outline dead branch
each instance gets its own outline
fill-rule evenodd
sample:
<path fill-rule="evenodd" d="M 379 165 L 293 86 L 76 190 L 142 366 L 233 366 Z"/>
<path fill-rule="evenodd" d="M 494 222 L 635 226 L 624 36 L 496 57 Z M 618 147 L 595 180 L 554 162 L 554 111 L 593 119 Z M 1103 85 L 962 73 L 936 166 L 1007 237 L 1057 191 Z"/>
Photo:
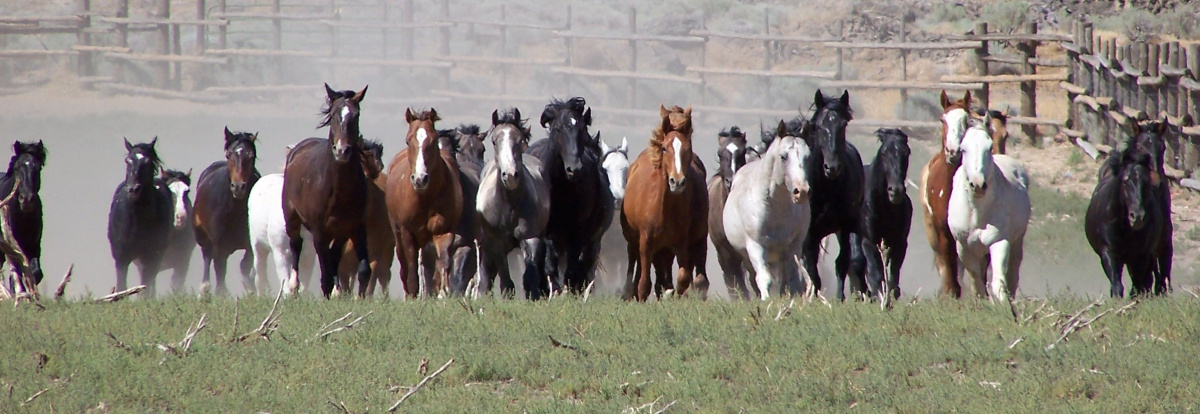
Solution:
<path fill-rule="evenodd" d="M 654 414 L 662 414 L 668 410 L 670 408 L 677 403 L 677 400 L 674 400 L 662 408 L 654 412 Z"/>
<path fill-rule="evenodd" d="M 121 341 L 116 338 L 112 333 L 106 332 L 105 335 L 113 341 L 113 345 L 114 347 L 128 351 L 132 351 L 132 349 Z"/>
<path fill-rule="evenodd" d="M 65 294 L 65 289 L 71 278 L 73 273 L 73 263 L 69 265 L 69 266 L 62 280 L 56 289 L 55 294 L 55 300 L 60 300 Z"/>
<path fill-rule="evenodd" d="M 920 299 L 920 295 L 921 289 L 919 286 L 918 289 L 916 293 L 914 294 L 912 299 L 908 302 L 907 306 L 912 306 L 918 303 Z"/>
<path fill-rule="evenodd" d="M 22 407 L 27 405 L 50 390 L 50 388 L 46 388 L 37 392 L 25 400 L 20 404 Z"/>
<path fill-rule="evenodd" d="M 1010 313 L 1013 319 L 1014 323 L 1020 324 L 1020 317 L 1018 312 L 1013 301 L 1011 300 L 1007 300 Z"/>
<path fill-rule="evenodd" d="M 1098 299 L 1079 311 L 1070 316 L 1067 320 L 1063 322 L 1063 326 L 1065 327 L 1072 324 L 1083 314 L 1089 310 L 1098 306 L 1103 302 L 1103 298 L 1098 298 Z"/>
<path fill-rule="evenodd" d="M 1130 310 L 1138 304 L 1138 300 L 1135 300 L 1122 307 L 1117 309 L 1115 312 L 1117 314 L 1121 314 Z"/>
<path fill-rule="evenodd" d="M 590 295 L 594 288 L 595 282 L 594 280 L 590 282 L 589 283 L 584 292 L 583 297 L 583 303 L 587 303 L 590 297 Z"/>
<path fill-rule="evenodd" d="M 341 317 L 331 322 L 324 325 L 319 329 L 317 334 L 318 336 L 323 332 L 330 328 L 330 327 L 347 319 L 352 316 L 353 312 L 349 312 Z"/>
<path fill-rule="evenodd" d="M 343 326 L 335 328 L 325 332 L 320 333 L 312 339 L 325 339 L 335 333 L 350 329 L 352 329 L 357 324 L 373 313 L 373 311 L 369 311 L 368 313 L 361 316 Z M 349 317 L 350 313 L 347 314 L 347 315 L 332 323 L 330 325 L 337 323 Z"/>
<path fill-rule="evenodd" d="M 464 298 L 458 301 L 461 307 L 465 310 L 470 314 L 475 314 L 475 310 L 468 301 Z"/>
<path fill-rule="evenodd" d="M 421 389 L 424 385 L 447 369 L 454 361 L 452 357 L 442 366 L 437 370 L 422 380 L 416 385 L 414 386 L 386 411 L 393 412 L 405 401 L 411 396 Z"/>
<path fill-rule="evenodd" d="M 281 288 L 275 299 L 270 311 L 258 328 L 241 336 L 234 338 L 232 342 L 242 342 L 250 338 L 256 336 L 268 340 L 270 339 L 270 334 L 274 332 L 278 329 L 278 322 L 281 312 L 278 314 L 276 313 L 277 307 L 285 289 Z"/>
<path fill-rule="evenodd" d="M 193 327 L 189 327 L 189 329 L 183 340 L 181 340 L 179 344 L 182 349 L 182 353 L 185 355 L 188 353 L 193 342 L 198 333 L 208 326 L 206 317 L 207 315 L 205 312 Z"/>
<path fill-rule="evenodd" d="M 580 349 L 576 346 L 563 343 L 548 335 L 548 337 L 554 347 L 567 349 L 574 350 Z"/>
<path fill-rule="evenodd" d="M 1007 346 L 1007 349 L 1014 349 L 1017 345 L 1025 340 L 1025 336 L 1022 336 L 1017 338 Z"/>
<path fill-rule="evenodd" d="M 344 402 L 340 402 L 336 403 L 331 400 L 327 402 L 332 406 L 336 408 L 340 411 L 345 414 L 352 414 L 350 410 L 347 407 Z"/>
<path fill-rule="evenodd" d="M 110 303 L 117 302 L 131 296 L 139 293 L 146 289 L 146 285 L 139 285 L 119 292 L 115 292 L 93 301 L 97 303 L 103 303 L 105 302 Z"/>
<path fill-rule="evenodd" d="M 422 357 L 418 366 L 417 371 L 418 375 L 425 375 L 428 371 L 428 367 L 429 361 L 427 357 Z"/>
<path fill-rule="evenodd" d="M 795 304 L 795 300 L 793 298 L 788 305 L 780 307 L 774 319 L 775 321 L 779 321 L 791 314 L 791 311 Z"/>
<path fill-rule="evenodd" d="M 1118 309 L 1110 308 L 1089 319 L 1075 319 L 1074 322 L 1064 327 L 1062 332 L 1058 339 L 1047 345 L 1045 349 L 1048 351 L 1053 349 L 1059 343 L 1065 340 L 1070 334 L 1087 327 L 1104 316 L 1115 311 L 1118 313 L 1124 312 L 1131 308 L 1139 302 L 1135 300 L 1129 304 Z"/>

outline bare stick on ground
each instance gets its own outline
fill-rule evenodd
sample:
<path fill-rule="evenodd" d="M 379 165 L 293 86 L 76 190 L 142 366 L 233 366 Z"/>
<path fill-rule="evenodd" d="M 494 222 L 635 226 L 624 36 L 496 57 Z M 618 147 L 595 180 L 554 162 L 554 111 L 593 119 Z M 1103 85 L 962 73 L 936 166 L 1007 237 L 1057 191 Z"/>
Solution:
<path fill-rule="evenodd" d="M 186 356 L 189 352 L 192 344 L 197 334 L 207 327 L 207 313 L 201 315 L 199 320 L 195 325 L 189 326 L 184 338 L 175 345 L 159 344 L 156 347 L 168 354 L 180 357 Z M 166 362 L 166 357 L 160 363 L 160 365 Z"/>
<path fill-rule="evenodd" d="M 452 358 L 437 370 L 425 378 L 416 385 L 414 386 L 386 411 L 390 412 L 394 412 L 401 404 L 418 391 L 427 383 L 447 369 L 455 360 Z"/>
<path fill-rule="evenodd" d="M 1134 307 L 1139 302 L 1135 300 L 1128 304 L 1118 309 L 1111 308 L 1102 312 L 1091 318 L 1077 318 L 1079 314 L 1073 317 L 1073 322 L 1063 327 L 1061 335 L 1053 342 L 1047 345 L 1045 349 L 1048 351 L 1054 349 L 1058 344 L 1066 339 L 1069 335 L 1090 325 L 1104 316 L 1112 312 L 1122 313 Z M 1091 305 L 1086 309 L 1091 309 Z"/>
<path fill-rule="evenodd" d="M 252 331 L 233 339 L 233 342 L 242 342 L 252 337 L 256 336 L 270 341 L 270 334 L 278 330 L 278 321 L 280 314 L 276 313 L 277 307 L 285 289 L 281 288 L 275 299 L 271 309 L 267 316 L 263 321 L 258 328 Z"/>
<path fill-rule="evenodd" d="M 110 303 L 117 302 L 131 296 L 139 293 L 146 289 L 146 285 L 140 285 L 121 291 L 112 293 L 103 297 L 94 300 L 94 302 L 102 303 L 105 302 Z"/>
<path fill-rule="evenodd" d="M 584 292 L 582 301 L 584 302 L 582 303 L 587 303 L 590 297 L 590 295 L 594 288 L 595 282 L 594 280 L 588 283 L 588 285 Z"/>
<path fill-rule="evenodd" d="M 22 407 L 27 405 L 31 403 L 36 399 L 44 394 L 50 390 L 50 388 L 46 388 L 40 391 L 39 391 L 28 398 L 21 403 Z"/>
<path fill-rule="evenodd" d="M 373 313 L 373 311 L 369 311 L 368 313 L 357 318 L 346 325 L 325 331 L 323 330 L 342 321 L 351 316 L 352 312 L 351 312 L 339 319 L 326 325 L 321 329 L 325 332 L 320 333 L 312 339 L 325 339 L 335 333 L 354 328 L 357 324 Z"/>
<path fill-rule="evenodd" d="M 105 335 L 113 341 L 113 346 L 127 351 L 131 351 L 132 349 L 121 341 L 119 340 L 111 333 L 106 332 Z"/>
<path fill-rule="evenodd" d="M 73 263 L 69 265 L 69 266 L 62 280 L 56 289 L 55 294 L 55 300 L 60 300 L 65 294 L 65 289 L 71 278 L 73 273 Z"/>
<path fill-rule="evenodd" d="M 554 347 L 567 349 L 574 350 L 580 349 L 576 346 L 563 343 L 548 335 L 548 337 Z"/>

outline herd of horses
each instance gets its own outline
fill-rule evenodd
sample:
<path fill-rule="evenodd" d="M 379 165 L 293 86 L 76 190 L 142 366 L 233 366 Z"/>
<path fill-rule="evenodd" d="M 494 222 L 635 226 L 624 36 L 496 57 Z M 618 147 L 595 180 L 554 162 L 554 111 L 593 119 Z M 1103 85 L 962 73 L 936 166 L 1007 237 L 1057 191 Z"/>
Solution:
<path fill-rule="evenodd" d="M 203 288 L 226 294 L 227 261 L 234 252 L 245 251 L 240 266 L 246 292 L 267 294 L 268 257 L 273 257 L 282 295 L 301 292 L 318 268 L 321 294 L 388 295 L 393 261 L 398 258 L 400 278 L 406 297 L 488 294 L 499 276 L 499 293 L 508 298 L 517 292 L 507 258 L 518 250 L 523 258 L 523 289 L 528 299 L 588 291 L 595 276 L 604 234 L 615 220 L 625 240 L 628 263 L 623 295 L 628 300 L 708 294 L 707 254 L 712 243 L 731 299 L 770 298 L 776 294 L 819 295 L 823 286 L 816 267 L 825 237 L 833 236 L 840 248 L 835 261 L 838 300 L 853 296 L 889 301 L 900 296 L 899 280 L 915 209 L 906 188 L 911 150 L 905 131 L 878 129 L 879 150 L 869 165 L 845 136 L 854 116 L 848 91 L 837 97 L 815 92 L 810 117 L 779 121 L 773 128 L 761 127 L 760 144 L 751 144 L 740 127 L 732 126 L 718 133 L 717 170 L 711 177 L 693 146 L 692 108 L 662 107 L 646 149 L 630 160 L 626 141 L 612 148 L 590 129 L 593 117 L 583 97 L 550 101 L 537 121 L 549 134 L 537 141 L 518 108 L 495 110 L 488 128 L 471 125 L 439 130 L 437 110 L 406 111 L 406 146 L 385 167 L 383 145 L 363 138 L 358 123 L 367 89 L 338 91 L 327 86 L 320 127 L 329 129 L 326 138 L 308 138 L 288 147 L 283 174 L 261 175 L 256 168 L 257 134 L 224 130 L 224 159 L 210 164 L 193 183 L 192 173 L 166 169 L 156 151 L 157 138 L 145 143 L 125 143 L 126 176 L 113 193 L 108 230 L 118 289 L 127 289 L 129 264 L 136 264 L 151 297 L 159 271 L 173 269 L 172 288 L 182 289 L 196 245 L 204 262 Z M 1006 118 L 1002 112 L 972 110 L 970 93 L 955 101 L 941 93 L 941 148 L 920 171 L 919 205 L 945 296 L 961 297 L 960 273 L 968 274 L 976 295 L 1005 301 L 1017 291 L 1025 235 L 1031 216 L 1028 173 L 1019 161 L 1006 155 Z M 1085 231 L 1111 283 L 1111 296 L 1123 296 L 1122 273 L 1128 267 L 1134 295 L 1169 292 L 1172 253 L 1169 188 L 1163 179 L 1166 121 L 1134 126 L 1132 137 L 1105 159 L 1086 216 Z M 0 211 L 17 246 L 5 249 L 15 271 L 8 288 L 33 294 L 42 279 L 40 174 L 48 155 L 42 142 L 16 142 L 8 170 L 0 180 Z M 489 142 L 495 156 L 484 159 Z"/>

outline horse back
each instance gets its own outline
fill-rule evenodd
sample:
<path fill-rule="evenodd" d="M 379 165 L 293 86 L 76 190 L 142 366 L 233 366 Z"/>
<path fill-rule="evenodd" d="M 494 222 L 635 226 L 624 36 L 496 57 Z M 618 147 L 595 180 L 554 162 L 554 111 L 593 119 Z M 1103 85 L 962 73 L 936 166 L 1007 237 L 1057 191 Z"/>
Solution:
<path fill-rule="evenodd" d="M 933 223 L 940 223 L 944 227 L 948 216 L 949 200 L 953 186 L 953 177 L 958 167 L 947 163 L 943 152 L 939 152 L 931 158 L 922 171 L 921 199 L 927 221 L 932 220 Z"/>
<path fill-rule="evenodd" d="M 324 138 L 308 138 L 297 144 L 289 153 L 284 172 L 283 207 L 286 219 L 296 214 L 307 226 L 334 233 L 332 237 L 349 237 L 362 222 L 366 212 L 368 180 L 360 165 L 348 164 L 340 165 L 335 162 L 329 141 Z"/>

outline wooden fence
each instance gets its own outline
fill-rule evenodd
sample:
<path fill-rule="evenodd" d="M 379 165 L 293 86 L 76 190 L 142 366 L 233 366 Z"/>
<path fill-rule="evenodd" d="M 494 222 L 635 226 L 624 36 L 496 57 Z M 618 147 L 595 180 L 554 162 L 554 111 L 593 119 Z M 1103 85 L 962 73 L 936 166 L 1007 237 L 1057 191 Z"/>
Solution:
<path fill-rule="evenodd" d="M 795 109 L 779 102 L 780 93 L 773 85 L 775 79 L 802 79 L 826 89 L 895 90 L 901 95 L 900 119 L 856 119 L 853 125 L 863 127 L 937 128 L 940 124 L 936 119 L 908 119 L 909 91 L 972 90 L 980 106 L 989 106 L 991 84 L 1021 83 L 1020 114 L 1009 121 L 1021 125 L 1027 136 L 1034 136 L 1037 124 L 1062 128 L 1068 122 L 1037 117 L 1036 82 L 1068 82 L 1067 73 L 1038 73 L 1038 67 L 1061 68 L 1068 64 L 1039 58 L 1036 51 L 1041 42 L 1074 42 L 1072 35 L 1038 34 L 1031 24 L 1018 34 L 990 33 L 986 24 L 977 24 L 973 33 L 929 42 L 907 42 L 907 28 L 902 27 L 899 42 L 884 43 L 847 42 L 840 21 L 833 36 L 800 36 L 770 32 L 769 14 L 764 13 L 765 32 L 757 34 L 721 32 L 700 28 L 683 35 L 649 34 L 639 30 L 637 9 L 628 9 L 628 29 L 615 33 L 574 26 L 571 6 L 564 7 L 564 20 L 548 22 L 510 21 L 505 4 L 495 9 L 451 14 L 451 0 L 421 0 L 421 10 L 410 0 L 395 1 L 313 0 L 305 4 L 275 0 L 251 4 L 236 4 L 236 0 L 196 0 L 195 10 L 174 10 L 170 0 L 157 0 L 146 16 L 130 16 L 129 0 L 115 0 L 117 13 L 108 16 L 93 12 L 92 0 L 79 0 L 77 15 L 0 18 L 0 34 L 46 33 L 75 34 L 76 42 L 70 49 L 54 51 L 0 51 L 4 57 L 76 55 L 79 81 L 113 93 L 145 94 L 164 98 L 212 101 L 248 94 L 313 93 L 313 83 L 285 84 L 284 67 L 295 62 L 324 68 L 322 78 L 335 83 L 346 66 L 375 67 L 385 70 L 423 71 L 438 80 L 421 84 L 421 91 L 372 98 L 376 101 L 396 104 L 471 103 L 542 103 L 550 93 L 569 93 L 588 85 L 585 80 L 598 80 L 607 85 L 626 83 L 624 96 L 588 96 L 599 113 L 657 117 L 657 101 L 639 99 L 639 94 L 652 92 L 667 84 L 695 87 L 686 98 L 699 113 L 784 117 L 796 115 Z M 908 69 L 909 54 L 926 51 L 952 51 L 974 59 L 974 75 L 913 80 Z M 205 70 L 226 70 L 252 59 L 268 60 L 275 75 L 258 85 L 215 84 L 204 79 L 184 86 L 182 72 L 184 65 L 198 65 Z M 900 78 L 891 80 L 848 80 L 844 65 L 852 54 L 871 49 L 897 52 Z M 709 49 L 715 39 L 763 47 L 762 65 L 756 69 L 726 67 L 708 61 Z M 622 70 L 588 67 L 577 60 L 577 41 L 625 43 L 628 66 Z M 812 47 L 834 62 L 832 68 L 779 69 L 772 55 L 772 45 L 784 43 Z M 668 46 L 694 62 L 675 72 L 654 72 L 638 65 L 639 49 L 649 42 Z M 550 58 L 514 55 L 508 45 L 511 31 L 531 31 L 548 42 L 561 42 L 560 54 Z M 720 98 L 710 93 L 715 78 L 736 79 L 747 85 L 761 85 L 764 98 L 757 106 Z M 497 29 L 499 46 L 486 55 L 452 51 L 454 40 L 477 36 L 483 26 Z M 233 40 L 242 26 L 269 23 L 267 47 L 236 47 Z M 508 85 L 515 70 L 527 75 L 536 70 L 549 75 L 536 79 L 548 93 L 514 92 Z M 460 76 L 492 76 L 500 72 L 496 90 L 456 88 Z M 287 26 L 302 27 L 305 33 L 325 33 L 320 39 L 306 43 L 284 41 Z M 1019 75 L 994 75 L 989 70 L 989 62 L 1016 64 L 1022 68 Z M 344 36 L 348 31 L 376 30 L 379 45 L 361 48 L 362 36 Z M 130 33 L 151 32 L 153 45 L 136 49 L 129 44 Z M 993 54 L 990 46 L 998 41 L 1018 44 L 1017 55 Z M 127 73 L 132 69 L 151 74 L 147 83 Z M 189 51 L 182 47 L 184 35 L 194 36 Z M 485 12 L 497 18 L 461 19 L 452 16 L 485 16 Z M 389 53 L 399 44 L 400 55 Z"/>
<path fill-rule="evenodd" d="M 1167 153 L 1164 159 L 1169 177 L 1190 188 L 1200 190 L 1198 182 L 1186 178 L 1193 177 L 1200 162 L 1200 127 L 1195 124 L 1200 115 L 1200 44 L 1195 43 L 1184 45 L 1174 41 L 1155 44 L 1141 43 L 1120 44 L 1116 38 L 1095 35 L 1091 23 L 1074 22 L 1072 41 L 1064 44 L 1070 55 L 1070 80 L 1061 83 L 1072 104 L 1069 123 L 1072 128 L 1065 131 L 1093 158 L 1108 152 L 1129 136 L 1129 127 L 1138 122 L 1167 119 L 1174 128 L 1167 138 Z"/>

